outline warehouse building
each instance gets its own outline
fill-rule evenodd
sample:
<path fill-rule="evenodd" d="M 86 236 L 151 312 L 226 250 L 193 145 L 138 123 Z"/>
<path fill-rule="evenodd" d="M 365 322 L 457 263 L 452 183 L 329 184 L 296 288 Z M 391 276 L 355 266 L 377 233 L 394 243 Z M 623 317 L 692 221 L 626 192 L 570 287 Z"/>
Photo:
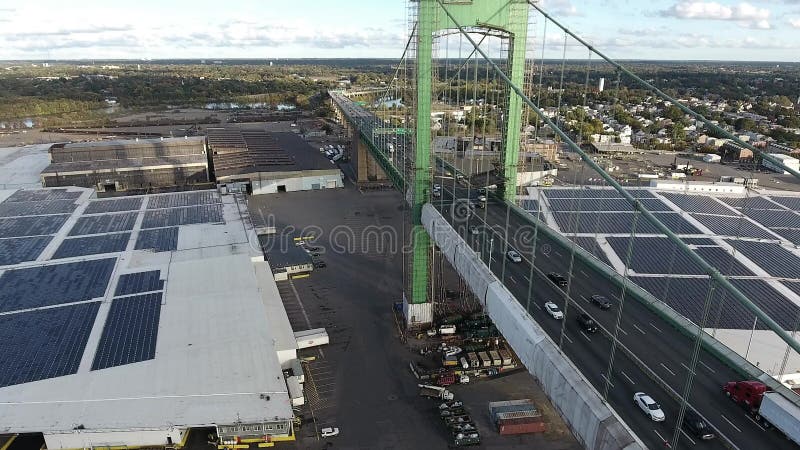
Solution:
<path fill-rule="evenodd" d="M 0 433 L 43 433 L 48 449 L 149 446 L 181 447 L 193 427 L 215 427 L 222 442 L 294 440 L 292 407 L 283 373 L 296 361 L 296 342 L 268 263 L 261 250 L 242 198 L 209 190 L 97 200 L 93 189 L 75 188 L 0 191 L 0 399 Z"/>
<path fill-rule="evenodd" d="M 42 187 L 58 187 L 75 186 L 93 188 L 99 192 L 141 190 L 143 191 L 171 187 L 182 187 L 206 184 L 210 182 L 205 137 L 176 138 L 144 139 L 55 144 L 49 149 L 50 165 L 41 172 Z"/>
<path fill-rule="evenodd" d="M 293 133 L 268 133 L 262 130 L 253 130 L 233 128 L 211 128 L 208 132 L 208 145 L 213 173 L 217 184 L 231 190 L 244 190 L 253 194 L 262 194 L 343 187 L 343 176 L 341 171 L 318 151 Z"/>

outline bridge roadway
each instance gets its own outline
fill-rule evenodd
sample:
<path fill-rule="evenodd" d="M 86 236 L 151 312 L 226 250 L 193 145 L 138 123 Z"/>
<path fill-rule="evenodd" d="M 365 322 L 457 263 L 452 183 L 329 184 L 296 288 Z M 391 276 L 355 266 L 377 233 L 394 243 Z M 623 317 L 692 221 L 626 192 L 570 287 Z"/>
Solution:
<path fill-rule="evenodd" d="M 626 297 L 617 341 L 629 350 L 649 369 L 649 374 L 618 348 L 615 353 L 608 402 L 650 449 L 665 448 L 664 442 L 672 440 L 680 405 L 652 376 L 657 377 L 675 392 L 682 394 L 690 364 L 693 342 L 631 296 Z M 529 313 L 558 345 L 564 327 L 563 351 L 597 390 L 603 392 L 611 345 L 621 291 L 602 274 L 576 257 L 573 264 L 569 303 L 566 308 L 566 293 L 546 277 L 548 272 L 569 273 L 570 249 L 540 231 L 536 241 L 537 252 L 533 269 L 533 287 Z M 478 254 L 521 304 L 525 307 L 528 297 L 528 282 L 531 276 L 532 226 L 513 212 L 508 214 L 504 202 L 490 200 L 485 209 L 478 209 L 465 221 L 451 215 L 453 200 L 478 196 L 475 189 L 469 190 L 437 170 L 435 181 L 443 186 L 443 196 L 431 202 Z M 764 430 L 724 395 L 721 388 L 724 382 L 741 379 L 739 374 L 702 348 L 688 402 L 720 432 L 742 450 L 796 448 L 792 443 L 773 430 Z M 667 419 L 661 423 L 652 422 L 634 405 L 633 394 L 640 391 L 648 393 L 661 405 Z M 347 115 L 360 121 L 363 128 L 371 130 L 379 120 L 369 112 L 340 95 L 336 101 Z M 701 441 L 681 430 L 679 447 L 723 448 L 722 440 Z M 579 312 L 587 312 L 601 327 L 601 332 L 589 335 L 581 329 L 575 319 Z M 604 312 L 587 301 L 592 294 L 604 295 L 613 302 L 612 308 Z M 542 308 L 546 301 L 554 301 L 565 314 L 563 322 L 553 319 Z M 504 255 L 508 249 L 516 249 L 523 257 L 522 263 L 511 263 Z M 405 141 L 395 146 L 394 162 L 404 161 Z M 508 215 L 510 237 L 506 248 L 505 222 Z M 479 234 L 473 235 L 468 228 L 473 225 L 478 225 Z M 530 233 L 517 233 L 526 226 Z M 488 245 L 490 236 L 494 236 L 494 245 Z M 491 249 L 491 262 L 487 259 Z"/>

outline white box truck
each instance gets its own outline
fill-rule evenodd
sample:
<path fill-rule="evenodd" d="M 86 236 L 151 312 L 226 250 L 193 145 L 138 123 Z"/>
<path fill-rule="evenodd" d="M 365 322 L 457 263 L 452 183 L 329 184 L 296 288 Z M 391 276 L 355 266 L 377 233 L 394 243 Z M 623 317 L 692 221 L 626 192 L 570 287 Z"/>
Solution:
<path fill-rule="evenodd" d="M 754 418 L 766 426 L 772 426 L 779 430 L 788 438 L 800 446 L 800 409 L 797 405 L 776 392 L 765 392 L 762 397 L 761 404 Z"/>

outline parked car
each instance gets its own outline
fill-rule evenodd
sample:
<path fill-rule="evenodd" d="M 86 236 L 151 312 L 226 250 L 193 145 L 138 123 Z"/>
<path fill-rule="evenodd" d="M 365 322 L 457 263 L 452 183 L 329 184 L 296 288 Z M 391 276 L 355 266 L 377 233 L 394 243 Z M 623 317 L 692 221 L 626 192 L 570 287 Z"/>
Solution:
<path fill-rule="evenodd" d="M 659 404 L 658 404 L 648 395 L 642 392 L 636 392 L 634 396 L 633 400 L 646 415 L 652 420 L 656 422 L 660 422 L 665 420 L 665 416 Z"/>
<path fill-rule="evenodd" d="M 563 287 L 567 286 L 567 277 L 566 279 L 563 275 L 553 272 L 551 272 L 547 274 L 547 276 L 552 282 L 559 286 Z"/>
<path fill-rule="evenodd" d="M 522 258 L 520 254 L 514 250 L 509 250 L 506 254 L 507 258 L 512 262 L 516 263 L 520 263 L 522 262 Z"/>
<path fill-rule="evenodd" d="M 314 268 L 324 268 L 328 265 L 322 260 L 315 260 L 313 263 Z"/>
<path fill-rule="evenodd" d="M 555 319 L 559 320 L 563 319 L 564 315 L 563 314 L 555 303 L 547 301 L 544 305 L 545 309 L 548 313 L 550 315 Z"/>
<path fill-rule="evenodd" d="M 589 333 L 594 333 L 598 331 L 598 328 L 596 323 L 588 314 L 582 313 L 577 316 L 577 320 L 579 324 L 583 330 Z"/>
<path fill-rule="evenodd" d="M 708 424 L 706 422 L 700 415 L 693 410 L 687 408 L 683 418 L 683 427 L 696 437 L 702 440 L 714 439 L 715 435 Z"/>
<path fill-rule="evenodd" d="M 333 437 L 338 435 L 339 431 L 338 427 L 325 427 L 320 430 L 321 432 L 321 437 L 325 438 L 328 437 Z"/>
<path fill-rule="evenodd" d="M 597 295 L 592 295 L 590 298 L 590 302 L 596 305 L 602 309 L 605 310 L 609 309 L 611 307 L 611 303 L 605 296 L 599 295 L 595 294 Z"/>

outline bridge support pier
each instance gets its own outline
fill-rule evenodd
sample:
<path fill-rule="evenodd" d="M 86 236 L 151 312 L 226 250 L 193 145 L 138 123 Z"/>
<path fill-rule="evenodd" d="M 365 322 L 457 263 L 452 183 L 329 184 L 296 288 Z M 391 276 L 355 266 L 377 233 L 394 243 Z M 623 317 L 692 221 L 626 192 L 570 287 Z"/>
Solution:
<path fill-rule="evenodd" d="M 351 134 L 351 162 L 354 167 L 356 175 L 356 181 L 359 186 L 382 185 L 391 186 L 389 178 L 371 153 L 367 145 L 360 137 L 359 131 L 353 128 Z"/>

